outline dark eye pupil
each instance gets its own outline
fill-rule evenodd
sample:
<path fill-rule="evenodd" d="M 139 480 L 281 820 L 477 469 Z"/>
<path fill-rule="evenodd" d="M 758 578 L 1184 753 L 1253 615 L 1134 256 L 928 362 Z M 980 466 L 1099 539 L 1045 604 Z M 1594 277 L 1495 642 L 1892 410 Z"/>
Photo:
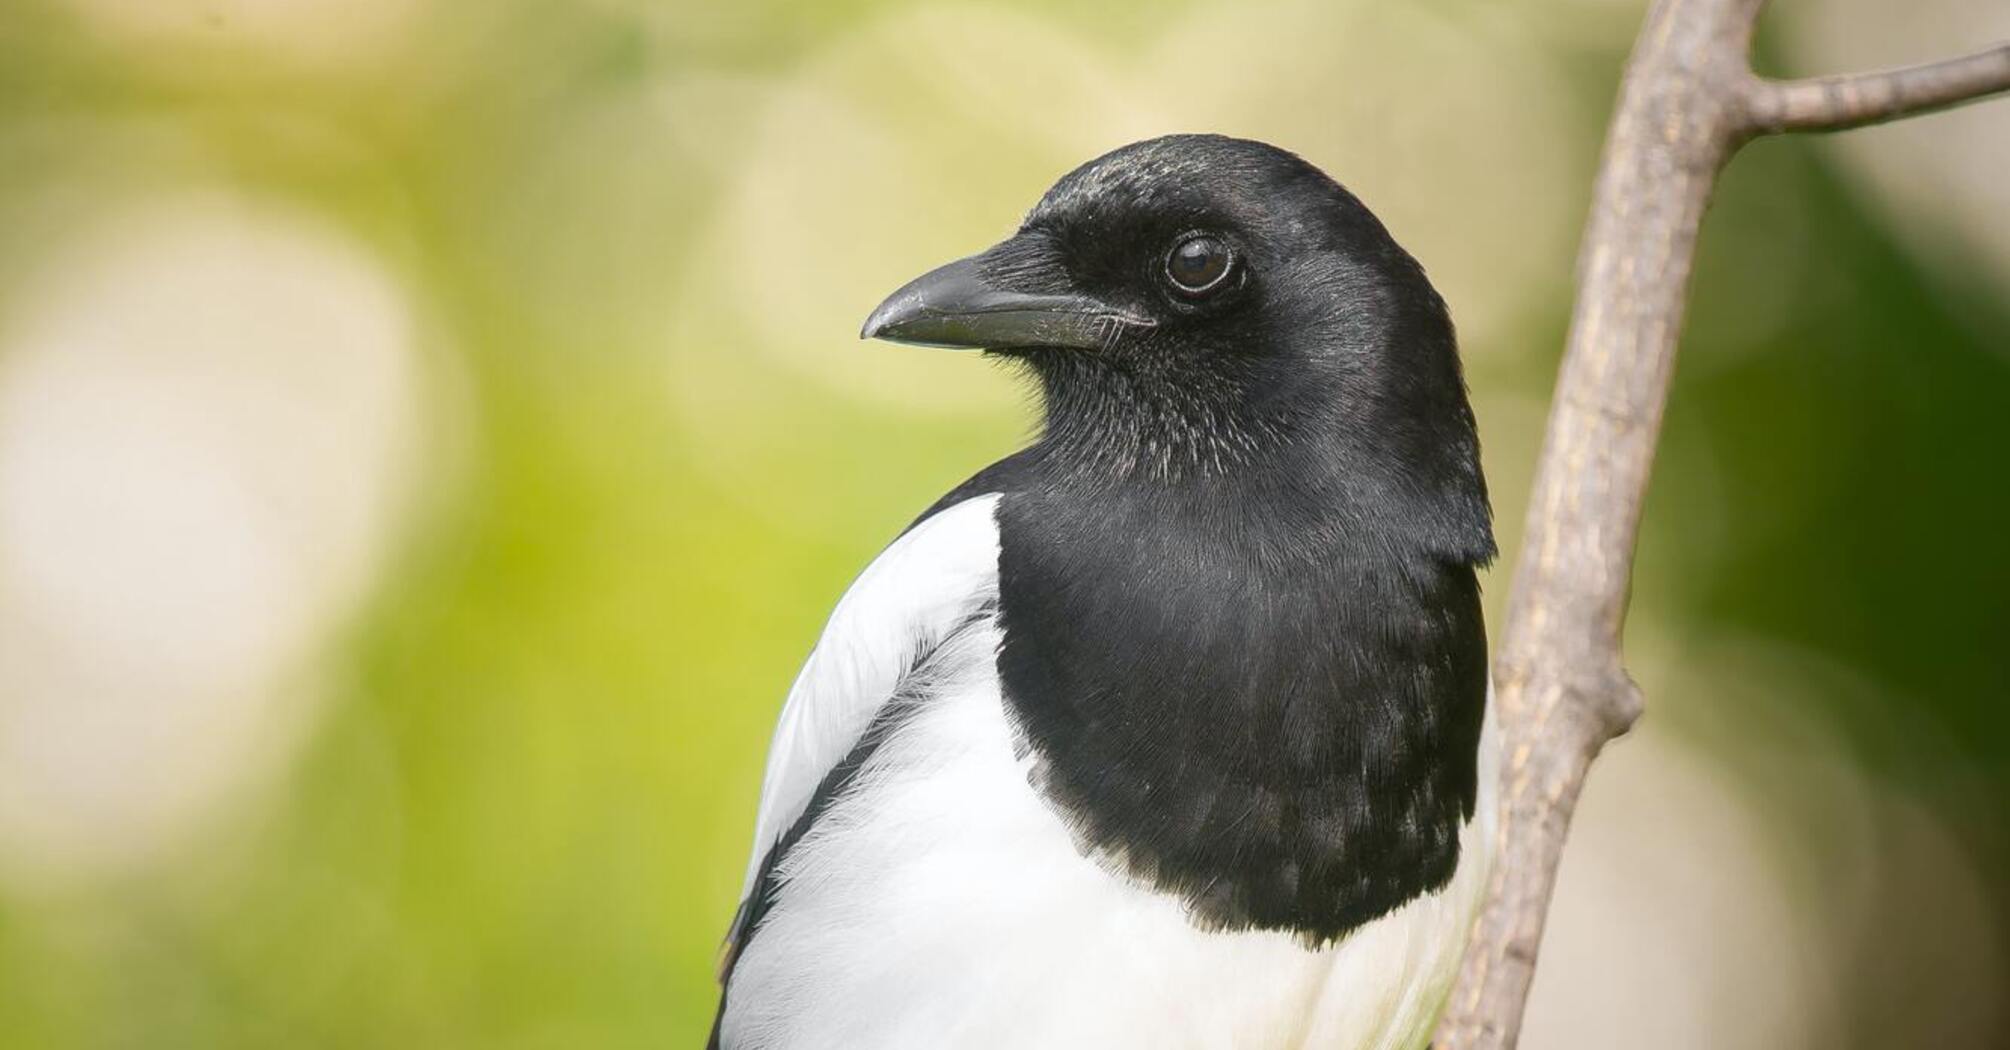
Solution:
<path fill-rule="evenodd" d="M 1192 292 L 1204 291 L 1220 281 L 1228 268 L 1229 252 L 1221 242 L 1207 237 L 1196 237 L 1183 242 L 1174 249 L 1168 263 L 1168 272 L 1173 281 L 1184 290 Z"/>

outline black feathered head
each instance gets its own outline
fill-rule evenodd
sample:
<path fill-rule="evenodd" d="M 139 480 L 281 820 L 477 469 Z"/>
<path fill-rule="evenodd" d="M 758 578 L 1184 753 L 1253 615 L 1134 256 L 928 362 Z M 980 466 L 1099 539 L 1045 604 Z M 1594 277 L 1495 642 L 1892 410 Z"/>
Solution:
<path fill-rule="evenodd" d="M 1048 412 L 1042 443 L 1053 460 L 1089 480 L 1178 484 L 1227 473 L 1284 471 L 1298 488 L 1415 535 L 1444 557 L 1476 564 L 1493 556 L 1493 542 L 1475 431 L 1447 308 L 1420 267 L 1358 198 L 1297 155 L 1262 143 L 1213 135 L 1174 135 L 1125 146 L 1066 174 L 1035 206 L 1014 236 L 987 251 L 933 271 L 894 293 L 867 321 L 863 335 L 921 344 L 976 347 L 1022 362 L 1040 378 Z"/>

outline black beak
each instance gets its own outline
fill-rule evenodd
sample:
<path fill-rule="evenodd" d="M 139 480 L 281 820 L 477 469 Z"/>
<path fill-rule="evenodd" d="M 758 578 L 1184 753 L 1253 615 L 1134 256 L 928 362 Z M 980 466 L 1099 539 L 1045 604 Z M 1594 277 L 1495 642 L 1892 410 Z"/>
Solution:
<path fill-rule="evenodd" d="M 1034 293 L 1009 287 L 1010 281 L 989 276 L 987 263 L 1004 246 L 945 265 L 906 284 L 875 309 L 863 324 L 861 338 L 940 347 L 988 349 L 1065 348 L 1092 350 L 1105 346 L 1120 329 L 1153 324 L 1090 296 Z"/>

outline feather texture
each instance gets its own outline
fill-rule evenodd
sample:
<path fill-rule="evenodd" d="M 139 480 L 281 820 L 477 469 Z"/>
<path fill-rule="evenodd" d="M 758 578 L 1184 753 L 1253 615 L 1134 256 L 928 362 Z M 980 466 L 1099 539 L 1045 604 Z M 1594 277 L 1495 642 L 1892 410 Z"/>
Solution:
<path fill-rule="evenodd" d="M 997 598 L 998 545 L 995 513 L 999 496 L 986 495 L 964 501 L 924 518 L 898 539 L 864 570 L 835 608 L 822 635 L 791 688 L 772 739 L 756 824 L 755 845 L 743 887 L 743 899 L 752 893 L 769 851 L 802 815 L 818 787 L 858 741 L 903 680 L 969 614 Z"/>

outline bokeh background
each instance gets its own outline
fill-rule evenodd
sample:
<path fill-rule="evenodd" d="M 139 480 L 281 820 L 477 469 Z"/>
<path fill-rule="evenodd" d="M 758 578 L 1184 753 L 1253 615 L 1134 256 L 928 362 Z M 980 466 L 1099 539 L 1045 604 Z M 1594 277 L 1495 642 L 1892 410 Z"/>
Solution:
<path fill-rule="evenodd" d="M 906 277 L 1003 236 L 1051 179 L 1101 150 L 1162 131 L 1218 129 L 1295 148 L 1358 190 L 1433 273 L 1459 320 L 1504 540 L 1512 553 L 1566 317 L 1573 252 L 1605 115 L 1641 6 L 1616 0 L 1206 0 L 999 4 L 451 0 L 0 0 L 0 1044 L 10 1048 L 696 1046 L 710 1022 L 714 952 L 738 891 L 767 733 L 796 666 L 850 575 L 937 494 L 1026 437 L 1027 393 L 976 358 L 855 342 L 860 317 Z M 1627 648 L 1652 710 L 1595 772 L 1567 863 L 1524 1046 L 1550 1048 L 2010 1047 L 2010 123 L 2007 102 L 1835 138 L 1762 141 L 1732 165 L 1706 227 L 1693 309 L 1643 539 Z M 1780 0 L 1761 32 L 1761 66 L 1800 75 L 1927 59 L 2010 37 L 2001 0 Z M 1496 618 L 1511 563 L 1488 578 Z"/>

